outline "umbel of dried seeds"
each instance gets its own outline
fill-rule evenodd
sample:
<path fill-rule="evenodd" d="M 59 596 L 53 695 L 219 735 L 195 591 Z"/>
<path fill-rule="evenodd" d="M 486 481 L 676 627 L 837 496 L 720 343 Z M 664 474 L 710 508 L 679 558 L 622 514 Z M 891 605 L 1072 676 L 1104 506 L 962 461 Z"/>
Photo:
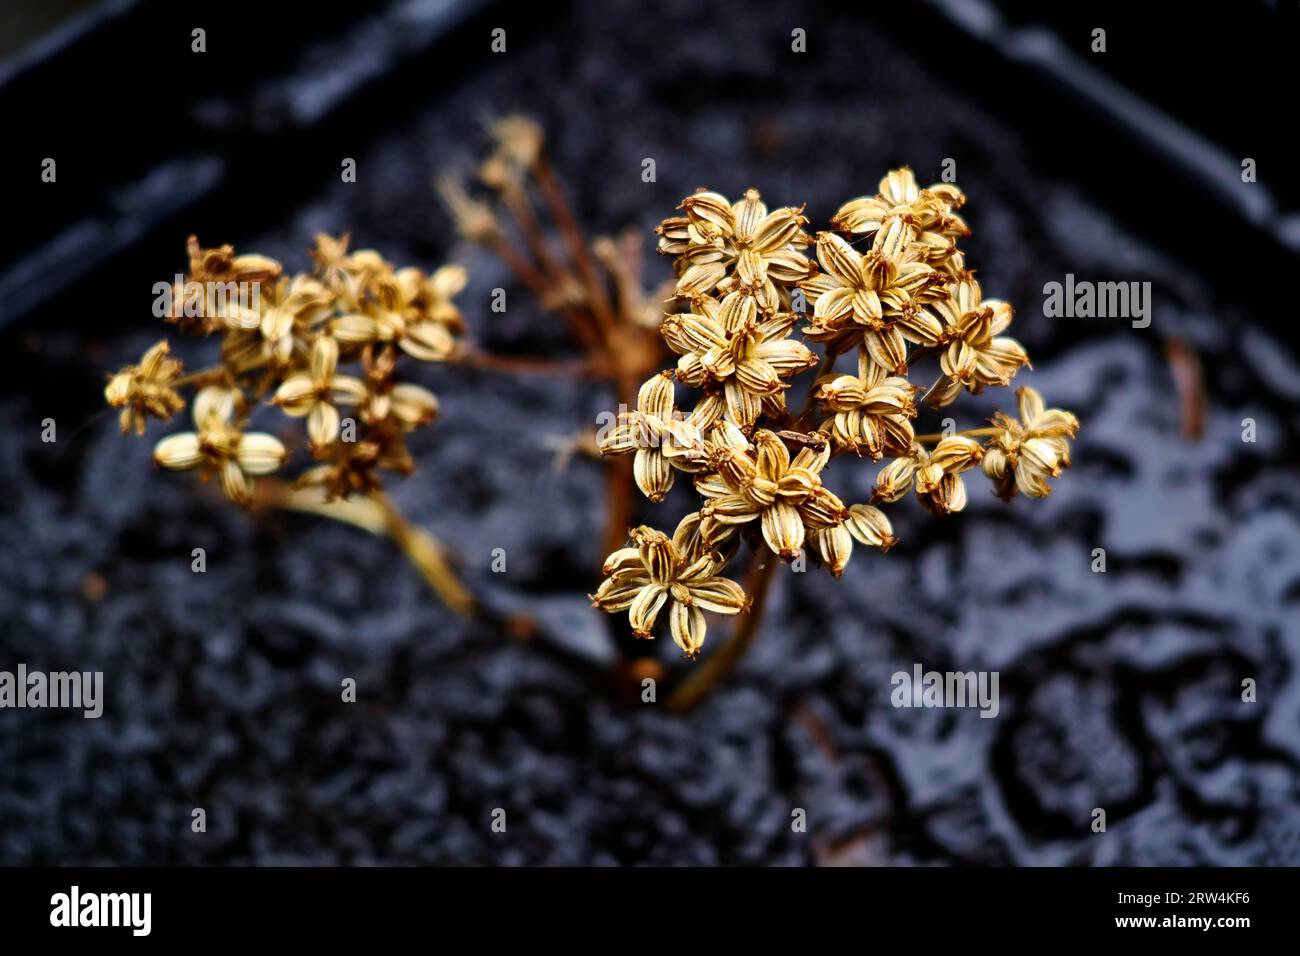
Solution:
<path fill-rule="evenodd" d="M 139 361 L 111 375 L 104 394 L 109 405 L 120 409 L 120 429 L 143 435 L 150 417 L 167 421 L 189 409 L 192 427 L 160 439 L 154 447 L 154 463 L 172 471 L 196 470 L 204 481 L 216 476 L 227 499 L 243 507 L 257 502 L 258 478 L 285 471 L 298 447 L 283 444 L 285 417 L 302 422 L 300 447 L 305 461 L 292 487 L 278 481 L 269 503 L 324 513 L 394 537 L 449 604 L 466 609 L 469 598 L 451 574 L 430 537 L 406 524 L 383 491 L 385 473 L 407 476 L 413 468 L 406 435 L 435 421 L 438 399 L 425 388 L 396 379 L 399 361 L 443 362 L 452 357 L 465 324 L 453 300 L 467 280 L 463 268 L 449 264 L 429 274 L 415 268 L 395 268 L 373 250 L 349 251 L 347 237 L 316 236 L 312 270 L 289 276 L 277 261 L 260 255 L 236 255 L 230 245 L 205 250 L 192 235 L 188 241 L 189 270 L 169 285 L 161 282 L 158 314 L 185 334 L 217 338 L 221 344 L 214 365 L 186 373 L 164 338 L 152 346 Z M 351 497 L 363 500 L 333 509 L 329 505 Z M 253 419 L 260 418 L 264 430 L 254 430 Z"/>
<path fill-rule="evenodd" d="M 794 561 L 809 552 L 838 578 L 857 544 L 885 551 L 897 541 L 881 506 L 912 495 L 935 516 L 961 512 L 968 500 L 964 474 L 980 465 L 998 497 L 1043 497 L 1070 461 L 1069 441 L 1079 430 L 1074 414 L 1046 406 L 1029 386 L 1017 389 L 1018 418 L 996 411 L 989 425 L 945 435 L 915 433 L 919 405 L 942 409 L 964 391 L 978 395 L 990 386 L 1006 387 L 1029 359 L 1022 345 L 1005 334 L 1014 318 L 1010 304 L 984 296 L 957 243 L 971 232 L 960 214 L 966 196 L 952 183 L 920 188 L 909 168 L 888 172 L 874 195 L 849 200 L 833 216 L 829 230 L 808 235 L 802 206 L 769 210 L 753 188 L 734 204 L 719 193 L 699 189 L 658 227 L 660 252 L 674 257 L 675 299 L 685 309 L 665 315 L 659 330 L 678 359 L 676 368 L 646 381 L 637 403 L 598 438 L 602 454 L 635 454 L 637 487 L 652 501 L 661 501 L 679 472 L 690 474 L 702 504 L 680 522 L 672 538 L 645 526 L 631 531 L 631 546 L 611 554 L 592 603 L 607 612 L 628 612 L 635 635 L 650 638 L 660 613 L 667 606 L 672 637 L 688 658 L 698 657 L 706 634 L 704 610 L 733 615 L 749 610 L 750 598 L 721 572 L 747 541 L 753 562 Z M 822 472 L 831 457 L 846 454 L 885 464 L 876 473 L 870 503 L 849 504 L 822 483 Z M 783 398 L 792 378 L 818 367 L 806 407 L 793 413 Z M 937 373 L 924 389 L 910 380 L 918 360 L 937 358 Z M 695 391 L 693 407 L 681 407 L 673 380 Z M 837 359 L 856 351 L 856 372 L 836 371 Z M 793 337 L 796 327 L 821 353 Z"/>

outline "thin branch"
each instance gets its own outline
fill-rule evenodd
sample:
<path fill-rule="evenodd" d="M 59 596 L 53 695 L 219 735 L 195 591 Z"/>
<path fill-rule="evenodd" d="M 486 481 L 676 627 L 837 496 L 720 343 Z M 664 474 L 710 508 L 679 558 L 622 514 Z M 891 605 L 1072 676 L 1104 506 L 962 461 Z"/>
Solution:
<path fill-rule="evenodd" d="M 380 490 L 369 495 L 328 501 L 319 489 L 307 488 L 299 489 L 283 482 L 264 481 L 257 482 L 268 504 L 285 509 L 315 514 L 349 524 L 375 535 L 391 538 L 420 572 L 429 586 L 449 609 L 462 616 L 471 614 L 475 608 L 474 598 L 458 578 L 447 559 L 443 547 L 432 534 L 408 521 L 390 497 Z"/>
<path fill-rule="evenodd" d="M 746 590 L 751 599 L 751 608 L 738 621 L 730 638 L 711 655 L 692 669 L 689 675 L 673 692 L 667 700 L 667 708 L 678 713 L 692 709 L 732 673 L 756 638 L 761 625 L 775 570 L 780 561 L 764 547 L 760 546 L 751 553 L 751 564 Z"/>
<path fill-rule="evenodd" d="M 566 244 L 571 259 L 589 295 L 593 314 L 608 340 L 613 344 L 615 320 L 608 293 L 590 252 L 583 234 L 556 178 L 545 158 L 539 155 L 532 168 L 542 194 Z"/>

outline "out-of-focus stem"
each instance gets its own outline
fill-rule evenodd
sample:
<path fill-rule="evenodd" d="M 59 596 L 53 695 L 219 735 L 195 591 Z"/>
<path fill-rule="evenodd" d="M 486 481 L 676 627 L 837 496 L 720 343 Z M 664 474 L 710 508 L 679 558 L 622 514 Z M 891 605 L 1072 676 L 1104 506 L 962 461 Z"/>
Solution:
<path fill-rule="evenodd" d="M 542 273 L 557 277 L 562 274 L 563 270 L 551 251 L 541 227 L 533 212 L 532 207 L 523 189 L 515 183 L 502 188 L 499 192 L 502 201 L 515 220 L 524 239 L 526 247 L 539 266 Z"/>
<path fill-rule="evenodd" d="M 193 371 L 175 380 L 171 383 L 173 387 L 192 386 L 197 387 L 208 384 L 217 383 L 224 380 L 226 373 L 221 365 Z"/>
<path fill-rule="evenodd" d="M 776 556 L 761 547 L 752 552 L 746 590 L 751 600 L 750 610 L 739 618 L 729 639 L 715 652 L 693 668 L 687 678 L 669 696 L 667 703 L 668 709 L 679 712 L 692 709 L 732 673 L 751 645 L 759 632 L 776 567 L 780 562 Z"/>
<path fill-rule="evenodd" d="M 539 156 L 533 166 L 533 173 L 553 218 L 568 248 L 570 256 L 590 297 L 592 312 L 607 338 L 612 338 L 615 322 L 614 315 L 607 291 L 597 269 L 582 232 L 557 180 L 544 157 Z"/>
<path fill-rule="evenodd" d="M 634 506 L 635 490 L 634 459 L 630 456 L 621 456 L 608 463 L 607 493 L 606 554 L 610 554 L 623 546 L 631 521 Z M 610 358 L 614 363 L 614 380 L 620 408 L 630 408 L 635 406 L 637 386 L 626 366 L 624 356 L 611 350 Z"/>
<path fill-rule="evenodd" d="M 505 239 L 500 237 L 494 237 L 487 242 L 488 246 L 540 300 L 544 300 L 549 293 L 547 279 Z"/>
<path fill-rule="evenodd" d="M 634 500 L 633 490 L 634 486 L 633 461 L 630 455 L 606 461 L 607 515 L 605 533 L 605 547 L 603 555 L 611 554 L 624 546 L 631 525 Z"/>
<path fill-rule="evenodd" d="M 529 289 L 544 308 L 556 289 L 554 281 L 561 276 L 548 277 L 541 272 L 503 237 L 497 237 L 489 241 L 488 246 L 515 274 Z M 576 309 L 567 307 L 560 309 L 571 330 L 587 350 L 594 355 L 606 351 L 606 344 L 603 336 L 585 321 Z"/>
<path fill-rule="evenodd" d="M 817 382 L 832 370 L 842 352 L 833 352 L 828 349 L 814 376 L 804 403 L 795 419 L 796 428 L 802 427 L 812 411 L 815 409 Z"/>
<path fill-rule="evenodd" d="M 420 572 L 429 586 L 448 608 L 463 616 L 473 612 L 475 604 L 473 597 L 459 579 L 447 560 L 443 547 L 431 533 L 409 522 L 389 496 L 382 492 L 331 501 L 327 501 L 319 489 L 307 488 L 299 489 L 287 484 L 261 481 L 258 488 L 266 488 L 266 501 L 284 509 L 310 513 L 334 519 L 374 534 L 391 538 Z"/>

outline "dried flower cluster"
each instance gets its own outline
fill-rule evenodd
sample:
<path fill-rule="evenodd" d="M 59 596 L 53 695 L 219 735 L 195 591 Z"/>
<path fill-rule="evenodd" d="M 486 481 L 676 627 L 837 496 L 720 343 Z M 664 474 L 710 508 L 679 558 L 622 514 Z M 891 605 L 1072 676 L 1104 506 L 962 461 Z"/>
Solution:
<path fill-rule="evenodd" d="M 312 253 L 313 271 L 289 276 L 278 262 L 259 255 L 236 255 L 230 245 L 204 250 L 193 236 L 188 240 L 189 270 L 165 297 L 165 319 L 187 334 L 221 337 L 220 358 L 216 365 L 186 375 L 164 339 L 150 348 L 140 362 L 112 375 L 104 393 L 108 404 L 120 409 L 121 430 L 144 433 L 148 418 L 167 420 L 190 407 L 194 428 L 165 437 L 155 445 L 154 462 L 170 470 L 198 470 L 205 480 L 216 474 L 228 499 L 244 506 L 253 502 L 254 478 L 280 471 L 290 452 L 275 434 L 249 430 L 255 413 L 273 408 L 292 418 L 305 419 L 306 448 L 315 463 L 297 477 L 298 488 L 317 488 L 327 500 L 380 490 L 382 470 L 408 475 L 413 466 L 406 444 L 406 434 L 433 421 L 439 411 L 436 396 L 418 385 L 401 383 L 394 376 L 401 356 L 436 363 L 451 357 L 464 324 L 452 300 L 467 280 L 462 268 L 448 265 L 429 275 L 416 268 L 395 269 L 374 250 L 348 251 L 348 239 L 319 235 Z M 183 397 L 183 389 L 193 390 L 192 402 Z"/>
<path fill-rule="evenodd" d="M 839 577 L 856 543 L 885 551 L 898 540 L 879 504 L 896 502 L 910 492 L 934 515 L 951 514 L 966 506 L 965 472 L 980 465 L 1000 497 L 1048 495 L 1048 480 L 1070 464 L 1069 443 L 1079 424 L 1070 412 L 1046 408 L 1034 389 L 1018 389 L 1019 419 L 997 412 L 990 426 L 947 435 L 917 435 L 913 425 L 920 404 L 943 408 L 964 391 L 977 395 L 989 386 L 1007 386 L 1029 359 L 1021 344 L 1005 335 L 1013 316 L 1009 304 L 984 297 L 956 242 L 970 231 L 958 212 L 966 198 L 954 184 L 920 187 L 907 167 L 883 177 L 877 195 L 849 200 L 833 217 L 830 230 L 809 235 L 801 206 L 769 210 L 754 189 L 733 203 L 716 192 L 697 190 L 658 229 L 661 252 L 675 257 L 675 300 L 687 309 L 664 316 L 659 331 L 678 359 L 676 370 L 657 374 L 641 387 L 635 409 L 625 409 L 598 440 L 606 455 L 634 454 L 636 484 L 650 501 L 663 500 L 679 471 L 691 475 L 702 505 L 684 518 L 671 538 L 646 526 L 632 530 L 632 546 L 611 554 L 593 604 L 609 612 L 628 611 L 635 634 L 647 638 L 663 605 L 671 603 L 671 636 L 689 658 L 698 656 L 706 632 L 702 609 L 736 615 L 749 603 L 739 586 L 720 575 L 742 539 L 789 562 L 808 552 Z M 848 504 L 821 481 L 830 457 L 848 452 L 884 464 L 875 477 L 870 503 Z M 820 365 L 805 408 L 793 414 L 784 400 L 792 378 Z M 908 379 L 916 361 L 927 354 L 938 357 L 937 378 L 924 389 Z M 673 380 L 698 391 L 693 408 L 678 408 Z M 837 358 L 857 350 L 854 373 L 835 371 Z M 805 341 L 822 346 L 821 357 L 793 335 L 797 325 Z"/>

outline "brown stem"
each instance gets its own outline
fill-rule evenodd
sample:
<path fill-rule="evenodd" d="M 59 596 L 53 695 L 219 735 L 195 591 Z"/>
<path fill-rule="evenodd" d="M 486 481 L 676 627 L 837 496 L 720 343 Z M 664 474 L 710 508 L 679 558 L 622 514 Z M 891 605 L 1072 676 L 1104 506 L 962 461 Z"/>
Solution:
<path fill-rule="evenodd" d="M 718 685 L 730 675 L 754 641 L 759 631 L 775 570 L 780 560 L 761 546 L 751 553 L 751 566 L 746 589 L 751 600 L 750 610 L 739 618 L 729 639 L 716 651 L 693 669 L 687 678 L 673 691 L 667 702 L 668 709 L 675 712 L 691 710 Z"/>
<path fill-rule="evenodd" d="M 833 352 L 828 348 L 826 353 L 815 374 L 803 405 L 795 419 L 795 430 L 802 430 L 805 420 L 815 408 L 815 399 L 817 388 L 817 382 L 831 370 L 842 352 Z"/>
<path fill-rule="evenodd" d="M 633 457 L 625 455 L 606 460 L 606 492 L 607 514 L 605 530 L 605 547 L 600 560 L 624 546 L 632 520 L 635 483 L 633 469 Z"/>
<path fill-rule="evenodd" d="M 487 245 L 528 287 L 539 300 L 545 301 L 549 293 L 548 283 L 544 275 L 540 272 L 511 245 L 509 241 L 501 237 L 493 237 Z"/>
<path fill-rule="evenodd" d="M 205 385 L 222 381 L 225 377 L 225 370 L 223 366 L 216 366 L 208 368 L 197 370 L 176 379 L 170 383 L 173 387 Z"/>
<path fill-rule="evenodd" d="M 611 304 L 604 284 L 597 269 L 582 232 L 557 180 L 544 157 L 539 156 L 533 165 L 533 172 L 553 218 L 568 248 L 570 257 L 581 278 L 589 296 L 593 314 L 607 338 L 612 338 L 615 323 Z"/>
<path fill-rule="evenodd" d="M 624 251 L 620 250 L 614 240 L 607 237 L 600 237 L 593 242 L 592 249 L 594 255 L 614 281 L 618 322 L 627 327 L 635 322 L 638 298 L 642 290 L 638 264 L 631 262 Z"/>
<path fill-rule="evenodd" d="M 609 554 L 623 546 L 631 522 L 636 491 L 634 467 L 634 458 L 630 456 L 620 456 L 609 461 L 607 477 L 607 501 L 608 513 L 605 536 L 607 547 L 605 553 Z M 614 380 L 620 408 L 628 408 L 635 406 L 638 387 L 626 366 L 626 354 L 610 350 L 609 359 L 613 364 Z"/>
<path fill-rule="evenodd" d="M 382 491 L 328 502 L 319 489 L 307 488 L 300 489 L 286 483 L 262 480 L 257 486 L 265 502 L 276 507 L 319 515 L 343 522 L 377 535 L 391 538 L 420 572 L 429 586 L 448 608 L 461 615 L 469 615 L 475 608 L 474 598 L 460 581 L 446 558 L 442 545 L 427 531 L 410 523 L 389 496 Z"/>
<path fill-rule="evenodd" d="M 555 287 L 551 277 L 544 275 L 507 240 L 501 237 L 497 237 L 489 242 L 489 247 L 529 289 L 544 309 L 549 309 Z M 607 345 L 599 331 L 586 322 L 578 310 L 571 307 L 564 307 L 560 310 L 574 335 L 589 352 L 596 355 L 607 351 Z"/>
<path fill-rule="evenodd" d="M 514 184 L 500 190 L 501 200 L 515 220 L 524 239 L 527 248 L 543 274 L 548 274 L 554 277 L 561 277 L 564 271 L 552 253 L 542 229 L 522 188 Z"/>
<path fill-rule="evenodd" d="M 429 585 L 450 609 L 463 616 L 472 612 L 475 604 L 474 598 L 458 578 L 447 559 L 443 547 L 429 532 L 409 522 L 389 496 L 382 492 L 374 492 L 372 496 L 384 510 L 388 523 L 388 530 L 393 539 L 422 574 Z"/>
<path fill-rule="evenodd" d="M 1174 378 L 1180 411 L 1181 433 L 1184 438 L 1198 441 L 1204 434 L 1208 413 L 1207 408 L 1208 402 L 1201 363 L 1196 351 L 1184 338 L 1171 336 L 1165 340 L 1165 353 Z"/>

